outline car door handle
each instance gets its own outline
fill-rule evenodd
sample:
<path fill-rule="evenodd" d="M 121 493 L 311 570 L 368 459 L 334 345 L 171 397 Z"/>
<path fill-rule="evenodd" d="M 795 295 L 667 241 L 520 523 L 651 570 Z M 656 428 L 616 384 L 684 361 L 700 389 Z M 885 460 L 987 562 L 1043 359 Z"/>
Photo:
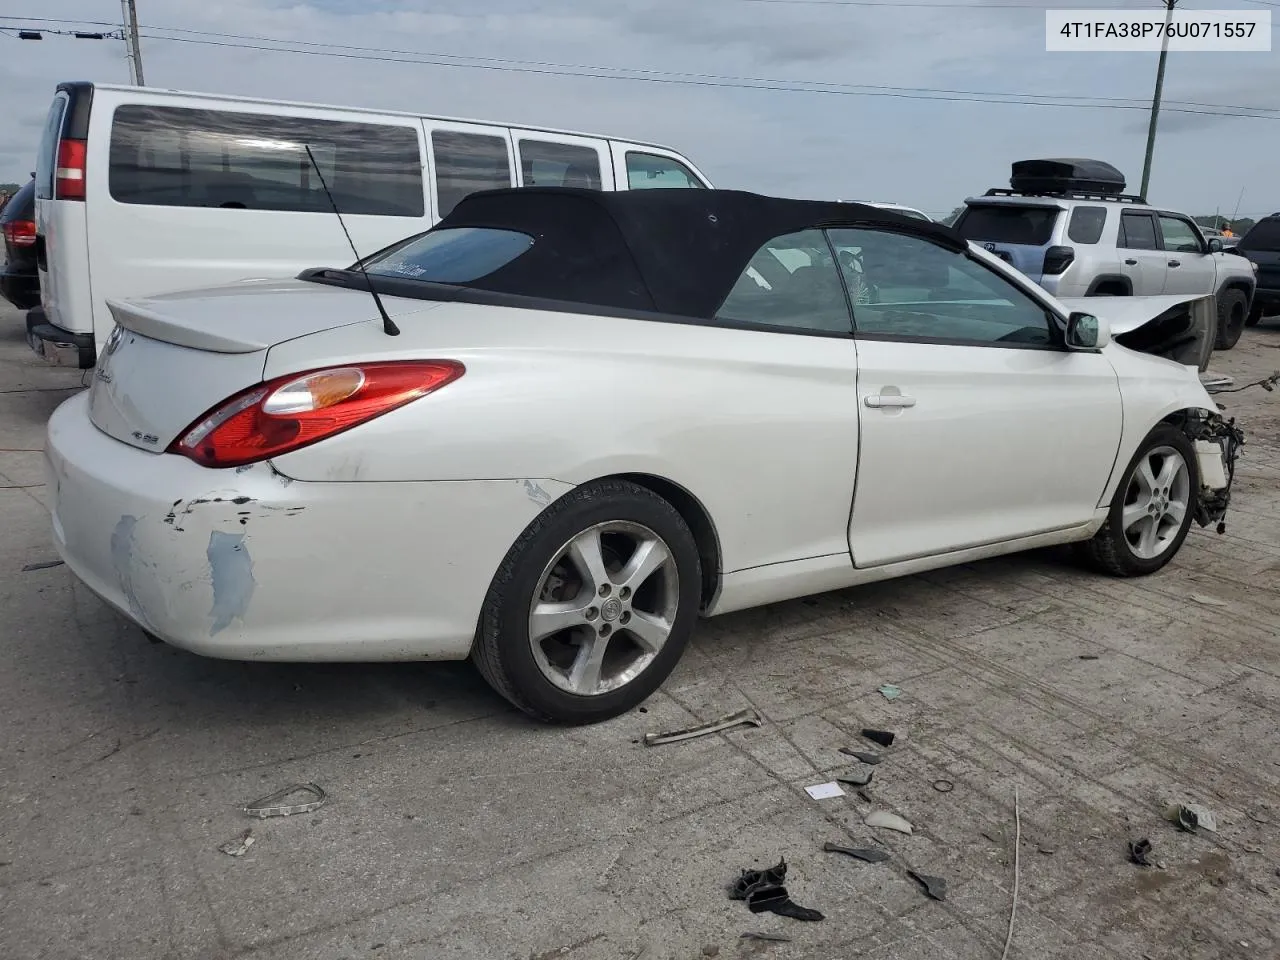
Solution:
<path fill-rule="evenodd" d="M 1138 264 L 1137 260 L 1132 258 L 1128 258 L 1124 260 L 1125 265 L 1133 266 Z"/>
<path fill-rule="evenodd" d="M 907 408 L 914 407 L 916 403 L 916 398 L 908 396 L 891 394 L 880 394 L 878 395 L 868 395 L 864 397 L 864 403 L 867 407 L 883 409 L 894 408 Z"/>
<path fill-rule="evenodd" d="M 1180 261 L 1176 260 L 1168 260 L 1168 266 L 1176 268 L 1181 265 Z"/>

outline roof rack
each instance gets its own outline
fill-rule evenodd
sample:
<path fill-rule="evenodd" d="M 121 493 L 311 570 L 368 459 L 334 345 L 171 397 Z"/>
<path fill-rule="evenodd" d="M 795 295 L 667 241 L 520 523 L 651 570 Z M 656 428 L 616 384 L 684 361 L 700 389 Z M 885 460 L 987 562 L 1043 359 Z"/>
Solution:
<path fill-rule="evenodd" d="M 1147 200 L 1143 197 L 1136 195 L 1114 194 L 1095 192 L 1066 190 L 1062 191 L 1039 191 L 1035 192 L 1019 191 L 1007 188 L 991 188 L 985 192 L 984 196 L 1009 196 L 1044 197 L 1124 202 L 1146 204 Z"/>

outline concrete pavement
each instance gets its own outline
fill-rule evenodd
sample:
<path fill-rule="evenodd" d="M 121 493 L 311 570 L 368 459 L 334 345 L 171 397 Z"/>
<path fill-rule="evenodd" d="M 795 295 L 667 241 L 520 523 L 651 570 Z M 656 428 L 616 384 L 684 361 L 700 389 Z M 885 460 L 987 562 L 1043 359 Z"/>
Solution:
<path fill-rule="evenodd" d="M 41 463 L 44 418 L 80 385 L 80 373 L 42 367 L 27 351 L 14 310 L 0 313 L 0 957 L 27 960 L 358 960 L 749 957 L 971 960 L 1001 956 L 1013 894 L 1014 789 L 1021 811 L 1019 903 L 1010 956 L 1020 960 L 1275 957 L 1280 954 L 1280 498 L 1280 396 L 1256 390 L 1225 399 L 1250 434 L 1225 537 L 1195 529 L 1174 565 L 1150 580 L 1119 582 L 1084 573 L 1055 552 L 1017 556 L 705 621 L 677 673 L 642 711 L 586 730 L 538 727 L 506 707 L 467 665 L 277 665 L 216 662 L 150 643 L 58 567 L 23 572 L 23 566 L 53 559 Z M 851 768 L 839 751 L 870 725 L 900 732 L 869 790 L 876 803 L 916 825 L 911 837 L 863 827 L 869 805 L 853 796 L 814 802 L 802 789 Z M 827 915 L 819 924 L 753 914 L 724 893 L 739 869 L 787 858 L 793 899 Z M 1234 351 L 1215 355 L 1213 369 L 1251 380 L 1280 367 L 1280 322 L 1250 330 Z M 317 781 L 331 797 L 320 811 L 284 819 L 248 820 L 237 807 L 293 781 Z M 748 705 L 760 709 L 767 724 L 676 745 L 643 748 L 641 735 L 716 717 Z M 1218 834 L 1182 834 L 1160 817 L 1165 800 L 1200 801 L 1218 814 Z M 873 833 L 893 857 L 872 866 L 821 851 L 824 841 L 866 846 Z M 1126 863 L 1125 840 L 1150 837 L 1163 870 Z M 947 902 L 927 900 L 906 869 L 947 878 Z M 241 858 L 217 848 L 251 826 L 257 843 Z M 786 934 L 790 944 L 740 940 L 751 929 Z M 897 683 L 903 695 L 890 703 L 875 689 Z"/>

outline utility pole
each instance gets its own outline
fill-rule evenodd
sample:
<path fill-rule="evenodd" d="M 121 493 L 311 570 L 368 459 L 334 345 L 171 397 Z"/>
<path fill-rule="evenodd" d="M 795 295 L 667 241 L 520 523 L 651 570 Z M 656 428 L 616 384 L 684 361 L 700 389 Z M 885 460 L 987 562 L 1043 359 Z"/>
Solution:
<path fill-rule="evenodd" d="M 121 0 L 122 14 L 126 47 L 126 53 L 129 64 L 131 82 L 135 85 L 144 86 L 143 70 L 139 38 L 137 17 L 135 0 Z"/>
<path fill-rule="evenodd" d="M 1166 11 L 1165 30 L 1163 35 L 1149 125 L 1141 187 L 1139 195 L 1146 200 L 1149 184 L 1157 125 L 1167 59 L 1169 36 L 1169 28 L 1177 0 L 1165 0 Z"/>

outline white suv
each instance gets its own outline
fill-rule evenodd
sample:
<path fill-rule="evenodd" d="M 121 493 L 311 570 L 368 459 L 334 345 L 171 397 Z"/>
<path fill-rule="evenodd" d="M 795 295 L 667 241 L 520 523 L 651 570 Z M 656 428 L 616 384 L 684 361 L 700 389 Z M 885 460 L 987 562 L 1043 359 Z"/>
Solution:
<path fill-rule="evenodd" d="M 966 238 L 1007 261 L 1057 297 L 1192 295 L 1214 296 L 1218 318 L 1217 349 L 1233 348 L 1243 331 L 1256 285 L 1255 272 L 1245 258 L 1223 251 L 1221 238 L 1206 239 L 1190 216 L 1148 205 L 1142 198 L 1096 187 L 1099 181 L 1090 179 L 1091 188 L 1079 189 L 1069 176 L 1055 182 L 1040 180 L 1034 192 L 1018 181 L 1015 164 L 1014 186 L 1022 189 L 989 189 L 983 196 L 968 199 L 954 227 Z M 1123 177 L 1117 172 L 1119 190 L 1123 190 Z M 1035 163 L 1065 163 L 1069 161 L 1031 161 Z"/>

